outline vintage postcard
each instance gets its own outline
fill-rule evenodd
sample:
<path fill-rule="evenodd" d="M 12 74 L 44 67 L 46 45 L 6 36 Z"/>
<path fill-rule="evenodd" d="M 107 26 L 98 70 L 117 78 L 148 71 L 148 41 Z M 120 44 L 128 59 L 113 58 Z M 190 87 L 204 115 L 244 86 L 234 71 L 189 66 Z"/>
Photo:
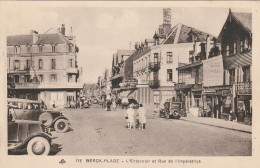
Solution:
<path fill-rule="evenodd" d="M 206 2 L 164 2 L 160 1 L 130 2 L 70 2 L 0 2 L 1 26 L 1 92 L 1 167 L 124 167 L 253 167 L 259 167 L 259 124 L 258 104 L 259 52 L 259 2 Z"/>

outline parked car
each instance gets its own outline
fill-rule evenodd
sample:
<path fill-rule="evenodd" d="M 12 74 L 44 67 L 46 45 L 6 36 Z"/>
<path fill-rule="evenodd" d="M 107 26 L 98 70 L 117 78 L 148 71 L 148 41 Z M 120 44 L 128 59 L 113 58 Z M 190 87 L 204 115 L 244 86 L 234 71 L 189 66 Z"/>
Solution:
<path fill-rule="evenodd" d="M 15 114 L 10 114 L 8 109 L 8 151 L 14 151 L 18 149 L 27 149 L 27 153 L 30 155 L 47 155 L 49 154 L 52 142 L 51 133 L 50 135 L 49 129 L 47 129 L 43 126 L 41 122 L 37 121 L 25 120 L 19 120 L 15 119 L 15 116 L 11 116 Z"/>
<path fill-rule="evenodd" d="M 14 106 L 14 110 L 16 117 L 17 120 L 29 120 L 38 121 L 42 122 L 45 127 L 49 128 L 53 128 L 56 132 L 63 133 L 67 131 L 69 129 L 70 125 L 68 118 L 67 118 L 58 110 L 53 109 L 49 109 L 45 110 L 40 108 L 41 102 L 39 101 L 30 100 L 14 98 L 8 98 L 8 104 Z"/>
<path fill-rule="evenodd" d="M 184 110 L 182 106 L 183 103 L 181 102 L 165 102 L 164 105 L 164 109 L 160 110 L 159 114 L 161 118 L 162 117 L 167 119 L 171 118 L 175 119 L 179 119 L 182 115 Z"/>

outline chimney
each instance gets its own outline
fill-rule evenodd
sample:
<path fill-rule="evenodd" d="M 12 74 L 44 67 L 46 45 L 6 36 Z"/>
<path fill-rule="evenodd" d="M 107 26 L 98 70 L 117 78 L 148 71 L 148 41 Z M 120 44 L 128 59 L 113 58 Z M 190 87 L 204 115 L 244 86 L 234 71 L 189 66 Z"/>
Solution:
<path fill-rule="evenodd" d="M 36 44 L 38 40 L 39 36 L 38 37 L 38 32 L 34 30 L 31 30 L 31 34 L 33 38 L 33 44 Z"/>
<path fill-rule="evenodd" d="M 136 43 L 135 41 L 135 50 L 138 50 L 138 46 L 139 46 L 137 41 Z"/>
<path fill-rule="evenodd" d="M 207 35 L 206 42 L 206 58 L 207 60 L 209 55 L 210 49 L 210 39 L 209 35 Z"/>
<path fill-rule="evenodd" d="M 61 29 L 61 34 L 65 36 L 65 24 L 62 24 Z"/>

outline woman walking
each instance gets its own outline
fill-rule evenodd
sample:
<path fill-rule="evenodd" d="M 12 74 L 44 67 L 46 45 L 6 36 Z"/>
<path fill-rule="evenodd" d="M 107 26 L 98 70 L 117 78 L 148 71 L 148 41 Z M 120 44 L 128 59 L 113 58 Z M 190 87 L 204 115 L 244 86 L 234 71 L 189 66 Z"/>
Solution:
<path fill-rule="evenodd" d="M 128 109 L 127 110 L 127 126 L 130 131 L 133 127 L 135 122 L 135 118 L 134 113 L 135 113 L 133 108 L 133 104 L 130 104 Z"/>
<path fill-rule="evenodd" d="M 141 130 L 145 129 L 146 121 L 146 111 L 145 106 L 144 108 L 142 104 L 138 105 L 140 106 L 138 110 L 138 114 L 139 124 L 139 129 L 143 129 Z"/>

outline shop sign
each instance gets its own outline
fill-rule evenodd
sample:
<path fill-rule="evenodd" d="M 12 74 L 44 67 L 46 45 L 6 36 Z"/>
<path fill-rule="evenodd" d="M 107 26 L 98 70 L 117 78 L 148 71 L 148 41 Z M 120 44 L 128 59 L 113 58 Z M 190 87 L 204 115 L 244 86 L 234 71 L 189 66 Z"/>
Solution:
<path fill-rule="evenodd" d="M 203 78 L 204 86 L 216 86 L 223 85 L 223 73 L 224 75 L 223 62 L 222 57 L 221 55 L 205 60 L 203 60 Z"/>

